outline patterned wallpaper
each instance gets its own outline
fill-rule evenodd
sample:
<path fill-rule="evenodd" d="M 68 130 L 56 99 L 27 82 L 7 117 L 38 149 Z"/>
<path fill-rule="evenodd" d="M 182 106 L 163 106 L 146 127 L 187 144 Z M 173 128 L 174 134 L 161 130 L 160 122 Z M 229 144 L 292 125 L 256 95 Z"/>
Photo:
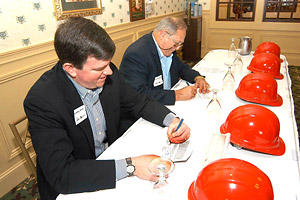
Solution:
<path fill-rule="evenodd" d="M 52 0 L 0 0 L 0 53 L 20 48 L 53 40 L 54 35 L 56 28 L 60 21 L 56 21 Z M 103 14 L 99 15 L 90 16 L 86 18 L 92 19 L 103 27 L 107 27 L 118 24 L 130 22 L 129 9 L 129 0 L 102 0 Z M 151 2 L 152 13 L 146 14 L 146 18 L 152 17 L 185 10 L 185 0 L 145 0 L 146 3 Z"/>

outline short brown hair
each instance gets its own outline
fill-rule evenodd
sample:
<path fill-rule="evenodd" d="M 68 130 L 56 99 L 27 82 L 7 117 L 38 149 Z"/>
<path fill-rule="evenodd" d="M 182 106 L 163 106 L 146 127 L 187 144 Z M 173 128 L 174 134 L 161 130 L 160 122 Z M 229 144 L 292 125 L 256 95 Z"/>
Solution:
<path fill-rule="evenodd" d="M 115 52 L 116 47 L 114 43 L 110 37 L 104 29 L 97 24 L 91 20 L 81 17 L 71 17 L 59 26 L 55 34 L 54 44 L 56 53 L 59 59 L 62 64 L 67 63 L 72 63 L 76 68 L 81 69 L 83 65 L 86 61 L 89 55 L 100 60 L 108 60 L 112 58 Z"/>

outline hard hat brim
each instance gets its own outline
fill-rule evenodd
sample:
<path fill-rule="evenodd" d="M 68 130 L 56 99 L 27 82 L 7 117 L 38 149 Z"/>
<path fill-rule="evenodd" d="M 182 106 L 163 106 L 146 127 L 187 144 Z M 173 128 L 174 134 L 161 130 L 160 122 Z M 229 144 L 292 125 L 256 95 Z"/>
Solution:
<path fill-rule="evenodd" d="M 239 90 L 236 90 L 235 92 L 236 96 L 240 97 L 239 98 L 248 102 L 256 103 L 265 105 L 276 106 L 281 106 L 283 104 L 283 100 L 281 96 L 278 94 L 277 93 L 277 98 L 273 100 L 263 100 L 256 98 L 250 98 L 250 96 L 246 96 L 242 94 Z"/>
<path fill-rule="evenodd" d="M 277 75 L 268 73 L 261 70 L 258 70 L 249 65 L 247 68 L 249 70 L 255 73 L 265 73 L 273 77 L 274 78 L 279 79 L 283 79 L 284 77 L 285 76 L 281 73 L 280 73 Z"/>

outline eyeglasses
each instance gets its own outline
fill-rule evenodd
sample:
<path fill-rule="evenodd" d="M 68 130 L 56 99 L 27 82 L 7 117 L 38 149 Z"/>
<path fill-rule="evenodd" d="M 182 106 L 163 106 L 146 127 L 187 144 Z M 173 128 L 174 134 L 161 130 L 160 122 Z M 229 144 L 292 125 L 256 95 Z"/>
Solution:
<path fill-rule="evenodd" d="M 168 36 L 171 38 L 174 43 L 173 47 L 176 48 L 183 46 L 183 43 L 177 42 L 167 31 Z"/>

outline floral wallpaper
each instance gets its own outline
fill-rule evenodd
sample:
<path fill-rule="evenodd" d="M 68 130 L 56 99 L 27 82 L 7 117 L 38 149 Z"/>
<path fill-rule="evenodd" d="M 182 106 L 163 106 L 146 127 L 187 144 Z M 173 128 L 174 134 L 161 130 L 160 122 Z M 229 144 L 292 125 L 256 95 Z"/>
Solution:
<path fill-rule="evenodd" d="M 57 26 L 61 21 L 56 21 L 52 0 L 0 0 L 0 53 L 20 48 L 53 40 L 55 31 Z M 99 15 L 89 16 L 87 18 L 91 19 L 98 23 L 101 26 L 105 28 L 114 25 L 130 22 L 129 9 L 129 0 L 101 0 L 102 4 L 103 14 Z M 145 0 L 145 4 L 147 9 L 146 18 L 152 17 L 185 10 L 185 0 Z"/>

